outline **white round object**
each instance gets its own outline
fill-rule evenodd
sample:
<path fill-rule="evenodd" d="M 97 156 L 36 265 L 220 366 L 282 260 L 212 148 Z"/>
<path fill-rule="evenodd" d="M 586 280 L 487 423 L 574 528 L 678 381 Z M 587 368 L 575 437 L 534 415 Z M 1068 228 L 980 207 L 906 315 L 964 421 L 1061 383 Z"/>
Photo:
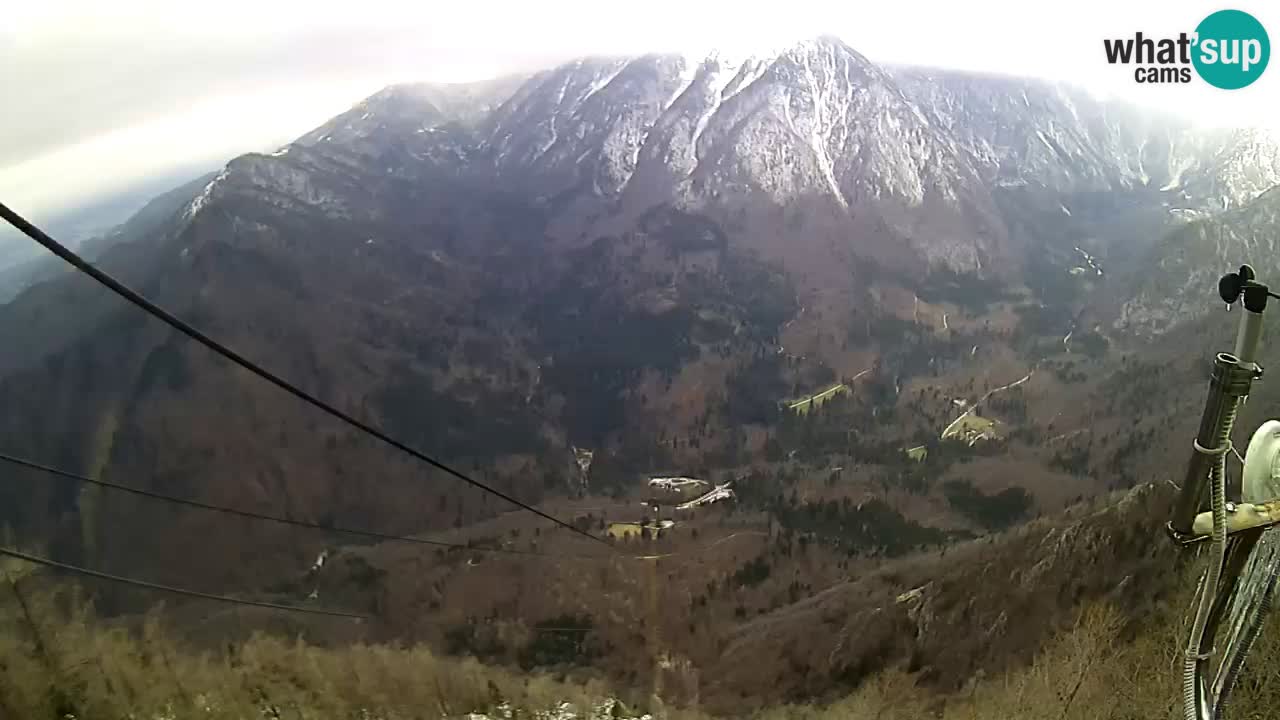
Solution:
<path fill-rule="evenodd" d="M 1242 502 L 1259 503 L 1280 499 L 1280 429 L 1280 421 L 1270 420 L 1260 426 L 1251 439 L 1246 452 L 1242 480 Z"/>

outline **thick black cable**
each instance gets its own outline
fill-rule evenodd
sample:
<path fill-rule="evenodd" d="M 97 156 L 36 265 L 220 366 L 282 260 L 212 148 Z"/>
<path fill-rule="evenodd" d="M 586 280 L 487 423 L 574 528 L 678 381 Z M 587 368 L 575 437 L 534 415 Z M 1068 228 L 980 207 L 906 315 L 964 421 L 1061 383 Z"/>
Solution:
<path fill-rule="evenodd" d="M 473 478 L 423 453 L 328 403 L 313 396 L 235 352 L 158 306 L 89 263 L 73 251 L 58 242 L 0 202 L 0 216 L 24 234 L 78 270 L 89 276 L 129 302 L 136 305 L 173 328 L 237 365 L 290 394 L 355 428 L 380 440 L 386 444 L 487 493 L 494 495 L 566 529 L 612 548 L 605 540 L 572 525 Z"/>
<path fill-rule="evenodd" d="M 454 543 L 322 524 L 253 512 L 176 497 L 89 477 L 0 452 L 1 461 L 67 478 L 79 482 L 174 504 L 251 519 L 266 521 L 309 529 L 333 532 L 385 541 L 409 543 L 480 552 L 490 552 L 555 557 L 550 554 L 527 550 L 476 546 L 463 543 Z"/>
<path fill-rule="evenodd" d="M 147 589 L 226 603 L 259 607 L 310 614 L 361 619 L 369 616 L 339 611 L 317 609 L 235 598 L 149 582 L 102 572 L 67 564 L 6 548 L 0 546 L 0 555 L 6 556 L 34 564 L 96 578 Z"/>

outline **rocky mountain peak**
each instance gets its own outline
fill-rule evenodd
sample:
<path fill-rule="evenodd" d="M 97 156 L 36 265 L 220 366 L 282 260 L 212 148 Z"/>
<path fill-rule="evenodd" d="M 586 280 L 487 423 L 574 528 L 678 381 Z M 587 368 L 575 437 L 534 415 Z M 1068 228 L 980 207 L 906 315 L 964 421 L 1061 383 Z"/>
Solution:
<path fill-rule="evenodd" d="M 918 68 L 882 68 L 836 37 L 823 36 L 753 55 L 722 52 L 581 58 L 533 75 L 464 85 L 400 84 L 380 91 L 275 154 L 259 156 L 230 167 L 280 207 L 292 202 L 344 216 L 387 182 L 449 177 L 532 197 L 559 218 L 566 234 L 582 238 L 615 232 L 657 206 L 670 206 L 751 225 L 767 236 L 788 235 L 781 216 L 791 213 L 806 237 L 828 232 L 851 252 L 883 260 L 884 247 L 896 248 L 890 262 L 972 273 L 1020 267 L 1035 239 L 1007 227 L 998 196 L 1031 191 L 1048 211 L 1068 213 L 1074 198 L 1099 193 L 1140 193 L 1184 216 L 1241 206 L 1280 180 L 1280 146 L 1268 132 L 1202 131 L 1057 82 Z M 353 175 L 362 178 L 350 194 L 342 187 Z M 795 257 L 793 241 L 774 258 Z M 827 265 L 817 248 L 808 265 Z M 778 246 L 777 236 L 759 240 Z"/>

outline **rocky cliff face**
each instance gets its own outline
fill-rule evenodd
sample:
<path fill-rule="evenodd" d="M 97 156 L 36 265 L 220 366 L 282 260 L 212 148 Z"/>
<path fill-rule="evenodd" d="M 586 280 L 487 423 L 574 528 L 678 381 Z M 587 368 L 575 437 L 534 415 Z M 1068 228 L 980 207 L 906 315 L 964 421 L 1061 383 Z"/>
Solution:
<path fill-rule="evenodd" d="M 484 147 L 502 181 L 535 188 L 544 196 L 581 192 L 641 209 L 661 202 L 698 210 L 739 203 L 745 195 L 781 206 L 815 198 L 846 219 L 864 214 L 879 218 L 914 241 L 924 259 L 962 271 L 975 271 L 1000 238 L 1001 229 L 985 187 L 951 138 L 934 132 L 923 114 L 900 90 L 893 77 L 838 40 L 827 38 L 804 43 L 772 56 L 747 58 L 660 56 L 575 62 L 534 78 L 494 113 Z"/>
<path fill-rule="evenodd" d="M 1141 193 L 1145 204 L 1163 206 L 1174 220 L 1243 205 L 1280 180 L 1280 147 L 1270 135 L 1256 131 L 1199 131 L 1169 118 L 1151 116 L 1125 105 L 1099 101 L 1082 90 L 1038 81 L 911 68 L 882 69 L 836 38 L 818 38 L 768 55 L 754 57 L 651 55 L 627 58 L 585 58 L 533 76 L 465 86 L 397 86 L 381 91 L 271 157 L 254 160 L 256 177 L 269 177 L 272 162 L 296 169 L 275 171 L 283 194 L 307 191 L 296 171 L 415 180 L 425 177 L 462 177 L 524 196 L 572 219 L 567 225 L 583 236 L 620 229 L 600 217 L 636 218 L 653 206 L 668 205 L 725 218 L 743 214 L 743 206 L 810 207 L 856 251 L 875 255 L 877 243 L 901 242 L 923 266 L 981 275 L 985 266 L 1020 267 L 1030 247 L 1019 236 L 1012 238 L 995 194 L 1028 189 L 1057 200 L 1114 192 Z M 338 196 L 321 194 L 311 200 L 332 205 Z"/>
<path fill-rule="evenodd" d="M 1249 262 L 1258 273 L 1259 279 L 1273 285 L 1280 276 L 1280 193 L 1274 188 L 1241 207 L 1187 224 L 1161 240 L 1144 258 L 1144 272 L 1134 280 L 1133 292 L 1119 308 L 1112 325 L 1118 330 L 1146 335 L 1159 335 L 1207 315 L 1215 309 L 1221 309 L 1216 290 L 1218 280 L 1226 272 Z"/>
<path fill-rule="evenodd" d="M 916 68 L 899 68 L 893 74 L 905 91 L 940 127 L 953 134 L 986 179 L 998 186 L 1037 186 L 1065 194 L 1146 188 L 1165 193 L 1169 203 L 1196 210 L 1221 210 L 1241 206 L 1276 184 L 1280 150 L 1271 132 L 1252 129 L 1200 130 L 1172 117 L 1156 115 L 1122 103 L 1101 101 L 1081 89 L 1032 79 L 959 73 Z"/>

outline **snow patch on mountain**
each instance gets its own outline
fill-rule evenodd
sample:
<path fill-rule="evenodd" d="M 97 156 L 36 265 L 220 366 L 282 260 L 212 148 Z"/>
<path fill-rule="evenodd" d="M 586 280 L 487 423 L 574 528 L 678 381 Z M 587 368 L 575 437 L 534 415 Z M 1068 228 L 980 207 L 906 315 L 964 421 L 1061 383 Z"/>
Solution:
<path fill-rule="evenodd" d="M 392 86 L 301 138 L 278 157 L 258 156 L 243 168 L 250 183 L 277 203 L 297 203 L 341 215 L 340 193 L 314 182 L 309 163 L 403 179 L 445 168 L 548 201 L 548 208 L 580 203 L 605 216 L 626 205 L 634 215 L 658 203 L 704 211 L 736 203 L 759 207 L 829 207 L 831 226 L 853 239 L 853 220 L 876 227 L 877 243 L 901 239 L 920 259 L 961 272 L 980 272 L 1009 237 L 995 199 L 1009 187 L 1060 194 L 1065 203 L 1047 205 L 1067 216 L 1089 208 L 1067 198 L 1071 194 L 1137 190 L 1168 193 L 1168 206 L 1186 214 L 1240 207 L 1280 181 L 1280 145 L 1268 132 L 1198 132 L 1167 119 L 1148 117 L 1127 106 L 1104 102 L 1076 88 L 1032 80 L 913 68 L 883 69 L 837 39 L 824 36 L 751 57 L 722 53 L 583 58 L 483 93 L 469 86 Z"/>
<path fill-rule="evenodd" d="M 217 185 L 227 177 L 228 171 L 225 167 L 221 172 L 206 184 L 204 188 L 188 205 L 182 214 L 183 220 L 188 221 L 194 218 L 210 201 Z"/>

